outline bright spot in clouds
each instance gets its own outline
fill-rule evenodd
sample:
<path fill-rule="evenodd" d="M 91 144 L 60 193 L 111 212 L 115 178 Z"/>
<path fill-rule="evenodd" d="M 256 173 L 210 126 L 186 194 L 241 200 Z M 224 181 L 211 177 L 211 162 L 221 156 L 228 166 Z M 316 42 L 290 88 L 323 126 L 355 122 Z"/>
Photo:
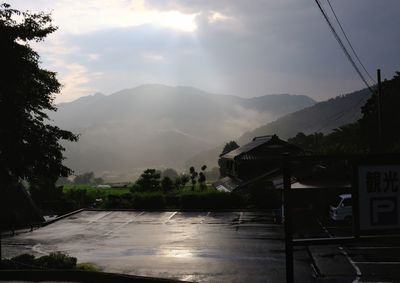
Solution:
<path fill-rule="evenodd" d="M 220 21 L 224 21 L 230 18 L 218 12 L 214 12 L 216 11 L 212 12 L 210 16 L 208 17 L 208 21 L 211 23 L 219 22 Z"/>
<path fill-rule="evenodd" d="M 112 27 L 116 28 L 131 27 L 143 25 L 152 25 L 164 28 L 168 28 L 184 32 L 192 32 L 196 30 L 197 26 L 195 20 L 198 13 L 188 14 L 175 10 L 161 10 L 147 6 L 143 0 L 137 1 L 119 1 L 97 0 L 73 1 L 64 1 L 55 1 L 53 14 L 56 21 L 63 29 L 76 34 L 90 32 Z"/>
<path fill-rule="evenodd" d="M 180 12 L 176 11 L 171 11 L 167 12 L 161 13 L 156 17 L 158 18 L 155 22 L 159 25 L 163 27 L 174 29 L 187 32 L 192 32 L 196 30 L 197 26 L 195 22 L 195 19 L 198 14 L 184 14 Z"/>

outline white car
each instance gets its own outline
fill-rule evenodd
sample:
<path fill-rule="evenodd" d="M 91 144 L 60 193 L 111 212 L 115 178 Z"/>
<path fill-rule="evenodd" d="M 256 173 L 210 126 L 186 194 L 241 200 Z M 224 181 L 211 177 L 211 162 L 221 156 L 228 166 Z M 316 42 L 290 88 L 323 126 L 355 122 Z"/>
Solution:
<path fill-rule="evenodd" d="M 337 197 L 337 198 L 334 203 L 330 205 L 330 216 L 332 220 L 339 221 L 345 221 L 349 223 L 352 221 L 352 195 L 350 194 L 342 194 Z"/>

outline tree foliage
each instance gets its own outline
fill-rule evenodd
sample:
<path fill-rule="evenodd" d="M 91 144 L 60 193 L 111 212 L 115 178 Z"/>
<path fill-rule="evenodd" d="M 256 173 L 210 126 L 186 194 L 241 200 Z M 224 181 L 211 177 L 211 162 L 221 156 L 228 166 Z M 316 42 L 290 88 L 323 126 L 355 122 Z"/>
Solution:
<path fill-rule="evenodd" d="M 134 190 L 141 191 L 156 191 L 160 190 L 161 186 L 160 185 L 160 176 L 161 176 L 160 172 L 155 169 L 146 169 L 141 175 L 134 185 Z"/>
<path fill-rule="evenodd" d="M 168 168 L 166 169 L 162 172 L 162 177 L 167 177 L 171 179 L 172 180 L 174 180 L 180 176 L 178 175 L 177 171 L 172 168 Z"/>
<path fill-rule="evenodd" d="M 95 177 L 95 174 L 92 172 L 85 172 L 85 173 L 75 176 L 74 181 L 75 184 L 101 184 L 105 181 L 100 177 Z"/>
<path fill-rule="evenodd" d="M 33 186 L 38 185 L 46 179 L 48 183 L 54 183 L 61 176 L 65 177 L 71 174 L 71 170 L 62 164 L 64 148 L 60 145 L 59 140 L 76 141 L 77 136 L 68 131 L 63 130 L 49 123 L 48 112 L 57 110 L 54 103 L 54 95 L 60 92 L 61 86 L 56 77 L 56 73 L 40 67 L 39 55 L 29 45 L 30 41 L 42 41 L 48 34 L 52 33 L 57 29 L 51 23 L 50 14 L 22 12 L 10 8 L 8 4 L 1 4 L 0 9 L 0 54 L 2 54 L 1 64 L 3 72 L 0 77 L 0 179 L 7 184 L 18 182 L 23 179 L 27 181 Z"/>
<path fill-rule="evenodd" d="M 178 178 L 176 178 L 174 184 L 176 189 L 179 190 L 183 189 L 189 181 L 190 179 L 189 175 L 185 174 L 181 174 L 183 175 L 178 176 Z"/>
<path fill-rule="evenodd" d="M 169 192 L 173 191 L 174 187 L 174 183 L 171 178 L 170 178 L 166 176 L 167 177 L 164 177 L 161 181 L 161 187 L 164 192 Z"/>
<path fill-rule="evenodd" d="M 400 152 L 400 131 L 397 130 L 400 128 L 400 111 L 397 109 L 400 104 L 400 73 L 396 72 L 395 76 L 390 80 L 385 80 L 382 84 L 382 94 L 381 98 L 382 106 L 382 145 L 378 138 L 378 96 L 375 92 L 362 108 L 362 117 L 357 122 L 344 125 L 333 130 L 330 134 L 324 135 L 321 133 L 316 133 L 309 135 L 298 133 L 295 137 L 288 139 L 288 143 L 292 143 L 312 152 L 323 154 L 348 153 L 394 152 Z"/>

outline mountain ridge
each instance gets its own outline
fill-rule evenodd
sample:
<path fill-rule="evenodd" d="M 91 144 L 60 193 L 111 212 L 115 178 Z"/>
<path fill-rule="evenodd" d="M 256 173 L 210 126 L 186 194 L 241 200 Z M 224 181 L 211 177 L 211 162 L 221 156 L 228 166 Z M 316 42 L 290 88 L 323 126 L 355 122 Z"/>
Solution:
<path fill-rule="evenodd" d="M 287 139 L 296 135 L 297 133 L 302 132 L 306 134 L 310 134 L 316 132 L 329 133 L 334 129 L 343 125 L 354 122 L 361 117 L 361 107 L 371 95 L 368 89 L 361 90 L 352 92 L 344 95 L 340 95 L 330 99 L 316 103 L 316 104 L 283 116 L 273 121 L 249 131 L 247 131 L 235 139 L 240 146 L 247 143 L 256 136 L 276 134 L 283 139 Z M 224 145 L 222 144 L 214 148 L 207 150 L 194 156 L 187 160 L 186 165 L 191 166 L 193 165 L 198 166 L 204 163 L 210 166 L 217 166 L 218 157 L 222 150 Z"/>
<path fill-rule="evenodd" d="M 77 172 L 92 171 L 98 172 L 127 170 L 147 166 L 168 166 L 182 169 L 186 160 L 197 153 L 213 147 L 246 131 L 254 128 L 292 111 L 312 105 L 316 102 L 307 96 L 287 95 L 276 95 L 248 98 L 219 94 L 213 94 L 191 87 L 172 87 L 156 84 L 121 90 L 110 95 L 99 94 L 87 96 L 68 103 L 58 104 L 58 111 L 52 114 L 51 118 L 57 126 L 81 135 L 79 142 L 74 144 L 68 143 L 63 144 L 66 148 L 66 164 Z"/>

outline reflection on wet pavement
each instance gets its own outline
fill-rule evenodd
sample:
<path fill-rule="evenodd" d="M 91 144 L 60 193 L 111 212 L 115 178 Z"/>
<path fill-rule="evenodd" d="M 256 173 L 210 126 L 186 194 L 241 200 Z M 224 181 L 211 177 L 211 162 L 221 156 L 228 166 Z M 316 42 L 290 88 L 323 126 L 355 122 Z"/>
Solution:
<path fill-rule="evenodd" d="M 91 262 L 101 267 L 104 271 L 147 276 L 174 278 L 182 280 L 210 282 L 284 282 L 284 250 L 281 225 L 273 224 L 271 213 L 265 212 L 180 212 L 176 211 L 160 212 L 136 211 L 83 211 L 31 232 L 8 238 L 3 240 L 3 256 L 8 257 L 27 252 L 38 256 L 54 251 L 63 251 L 78 258 L 79 262 Z"/>

